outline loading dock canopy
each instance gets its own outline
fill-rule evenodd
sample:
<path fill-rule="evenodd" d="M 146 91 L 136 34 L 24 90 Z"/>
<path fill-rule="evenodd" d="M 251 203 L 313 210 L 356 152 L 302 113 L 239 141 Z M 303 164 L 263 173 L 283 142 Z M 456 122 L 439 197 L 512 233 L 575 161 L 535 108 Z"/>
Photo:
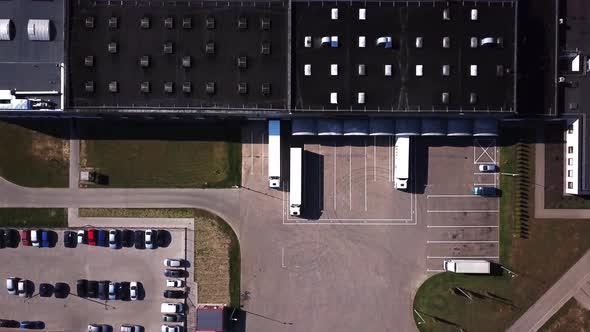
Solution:
<path fill-rule="evenodd" d="M 297 118 L 292 120 L 292 136 L 310 135 L 329 136 L 339 135 L 350 136 L 362 136 L 366 135 L 377 136 L 413 136 L 417 135 L 428 136 L 498 136 L 498 120 L 493 118 L 460 119 L 430 118 L 419 119 L 411 118 L 401 118 L 337 119 L 325 119 Z"/>
<path fill-rule="evenodd" d="M 318 120 L 318 135 L 321 136 L 327 136 L 342 135 L 343 131 L 343 127 L 342 120 L 330 119 L 322 119 Z"/>
<path fill-rule="evenodd" d="M 422 122 L 422 131 L 421 131 L 423 136 L 445 136 L 447 133 L 447 121 L 442 119 L 432 119 L 424 119 L 420 122 Z"/>
<path fill-rule="evenodd" d="M 368 135 L 368 121 L 364 119 L 348 119 L 343 121 L 343 131 L 345 136 L 364 136 Z"/>
<path fill-rule="evenodd" d="M 421 134 L 421 128 L 420 121 L 416 119 L 396 119 L 396 136 L 413 136 Z"/>
<path fill-rule="evenodd" d="M 447 136 L 473 136 L 473 121 L 465 119 L 448 119 L 448 124 Z"/>
<path fill-rule="evenodd" d="M 493 119 L 482 119 L 474 119 L 474 127 L 473 136 L 498 136 L 498 125 L 497 120 Z"/>
<path fill-rule="evenodd" d="M 316 121 L 313 119 L 293 119 L 292 122 L 292 135 L 294 136 L 317 135 Z"/>
<path fill-rule="evenodd" d="M 393 136 L 395 133 L 394 127 L 395 125 L 394 120 L 385 118 L 369 118 L 370 136 Z"/>

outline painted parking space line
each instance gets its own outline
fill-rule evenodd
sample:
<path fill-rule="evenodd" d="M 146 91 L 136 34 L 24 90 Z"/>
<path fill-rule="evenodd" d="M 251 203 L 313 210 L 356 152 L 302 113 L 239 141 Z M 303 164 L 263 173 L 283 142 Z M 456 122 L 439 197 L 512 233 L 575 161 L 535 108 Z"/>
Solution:
<path fill-rule="evenodd" d="M 469 243 L 473 244 L 488 243 L 497 243 L 500 241 L 494 240 L 455 240 L 457 241 L 449 240 L 428 240 L 427 243 L 438 244 L 450 244 Z"/>
<path fill-rule="evenodd" d="M 499 259 L 499 256 L 427 256 L 427 259 Z"/>
<path fill-rule="evenodd" d="M 425 212 L 430 213 L 497 213 L 500 211 L 498 210 L 428 210 Z"/>
<path fill-rule="evenodd" d="M 472 198 L 476 197 L 479 198 L 479 196 L 478 195 L 468 194 L 433 194 L 431 195 L 427 195 L 427 198 L 458 198 L 463 197 Z"/>
<path fill-rule="evenodd" d="M 499 228 L 499 226 L 497 225 L 427 225 L 427 228 Z"/>

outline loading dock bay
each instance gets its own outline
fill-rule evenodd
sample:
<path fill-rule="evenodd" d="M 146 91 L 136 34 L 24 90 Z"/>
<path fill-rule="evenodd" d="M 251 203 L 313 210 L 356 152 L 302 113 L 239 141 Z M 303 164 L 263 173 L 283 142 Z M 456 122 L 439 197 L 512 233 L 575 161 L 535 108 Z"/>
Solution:
<path fill-rule="evenodd" d="M 416 252 L 424 252 L 428 273 L 441 271 L 443 260 L 453 258 L 499 260 L 499 198 L 480 197 L 472 194 L 473 187 L 479 185 L 498 185 L 499 174 L 482 173 L 477 169 L 480 164 L 500 162 L 495 138 L 453 137 L 416 137 L 412 138 L 411 187 L 409 192 L 398 191 L 393 186 L 393 137 L 316 137 L 312 136 L 283 138 L 281 190 L 268 189 L 267 170 L 267 152 L 265 122 L 259 121 L 249 125 L 244 131 L 242 187 L 262 193 L 261 200 L 273 198 L 267 202 L 283 210 L 283 224 L 288 225 L 340 225 L 417 227 L 424 231 L 426 243 L 416 244 Z M 312 189 L 307 188 L 303 204 L 311 205 L 313 213 L 298 219 L 288 215 L 288 155 L 287 150 L 291 145 L 304 146 L 306 152 L 306 182 L 311 184 Z"/>

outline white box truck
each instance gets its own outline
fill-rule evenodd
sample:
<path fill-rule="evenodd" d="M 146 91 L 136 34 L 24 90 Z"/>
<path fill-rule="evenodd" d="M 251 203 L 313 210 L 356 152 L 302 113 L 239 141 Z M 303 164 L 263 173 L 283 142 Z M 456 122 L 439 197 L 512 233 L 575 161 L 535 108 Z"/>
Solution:
<path fill-rule="evenodd" d="M 444 270 L 456 273 L 462 273 L 485 274 L 490 274 L 490 269 L 491 265 L 489 261 L 483 260 L 445 260 L 443 264 Z"/>
<path fill-rule="evenodd" d="M 290 215 L 295 216 L 299 216 L 301 213 L 302 191 L 302 148 L 292 147 L 290 150 L 290 166 L 289 203 L 289 207 Z"/>
<path fill-rule="evenodd" d="M 395 147 L 394 183 L 396 189 L 401 190 L 405 190 L 407 189 L 409 173 L 410 153 L 410 138 L 407 136 L 400 136 L 396 138 Z"/>
<path fill-rule="evenodd" d="M 280 147 L 281 142 L 280 137 L 280 120 L 268 120 L 268 166 L 269 188 L 279 188 L 280 186 L 281 158 Z"/>

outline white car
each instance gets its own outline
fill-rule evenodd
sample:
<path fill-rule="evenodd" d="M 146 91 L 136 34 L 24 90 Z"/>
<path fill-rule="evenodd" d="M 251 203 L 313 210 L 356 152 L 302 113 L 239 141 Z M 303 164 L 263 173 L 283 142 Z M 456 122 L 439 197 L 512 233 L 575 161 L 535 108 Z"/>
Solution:
<path fill-rule="evenodd" d="M 168 258 L 164 260 L 164 266 L 167 267 L 183 267 L 184 263 L 183 264 L 184 260 L 180 259 L 172 259 Z"/>
<path fill-rule="evenodd" d="M 161 330 L 161 332 L 182 332 L 184 331 L 183 326 L 173 325 L 162 325 Z"/>
<path fill-rule="evenodd" d="M 166 287 L 172 287 L 179 288 L 184 286 L 184 281 L 180 279 L 167 279 L 166 282 Z"/>
<path fill-rule="evenodd" d="M 138 294 L 139 292 L 138 283 L 134 281 L 132 282 L 130 282 L 129 295 L 130 300 L 134 301 L 138 299 Z"/>
<path fill-rule="evenodd" d="M 119 231 L 117 230 L 112 229 L 110 230 L 109 231 L 109 247 L 112 249 L 117 249 L 119 244 L 118 241 L 118 235 Z"/>
<path fill-rule="evenodd" d="M 6 284 L 7 290 L 10 295 L 16 295 L 17 293 L 17 288 L 18 278 L 12 277 L 6 279 Z"/>
<path fill-rule="evenodd" d="M 144 330 L 142 326 L 136 325 L 127 324 L 123 324 L 120 329 L 121 332 L 141 332 Z"/>
<path fill-rule="evenodd" d="M 184 305 L 181 303 L 162 303 L 161 306 L 161 313 L 165 314 L 169 313 L 173 314 L 178 313 L 184 313 Z"/>
<path fill-rule="evenodd" d="M 145 248 L 148 249 L 154 249 L 155 247 L 155 231 L 150 229 L 147 229 L 144 234 L 145 234 L 144 240 L 145 242 Z"/>
<path fill-rule="evenodd" d="M 30 240 L 32 244 L 33 247 L 39 247 L 40 245 L 39 236 L 40 238 L 40 232 L 37 230 L 31 230 L 30 233 Z"/>
<path fill-rule="evenodd" d="M 479 165 L 479 171 L 482 172 L 496 172 L 497 170 L 497 166 L 494 164 L 483 164 Z"/>
<path fill-rule="evenodd" d="M 25 279 L 23 279 L 18 281 L 17 292 L 18 292 L 18 296 L 23 297 L 27 297 L 28 295 L 28 281 Z"/>
<path fill-rule="evenodd" d="M 77 233 L 77 243 L 79 244 L 83 244 L 85 240 L 85 231 L 83 230 L 78 230 Z"/>

